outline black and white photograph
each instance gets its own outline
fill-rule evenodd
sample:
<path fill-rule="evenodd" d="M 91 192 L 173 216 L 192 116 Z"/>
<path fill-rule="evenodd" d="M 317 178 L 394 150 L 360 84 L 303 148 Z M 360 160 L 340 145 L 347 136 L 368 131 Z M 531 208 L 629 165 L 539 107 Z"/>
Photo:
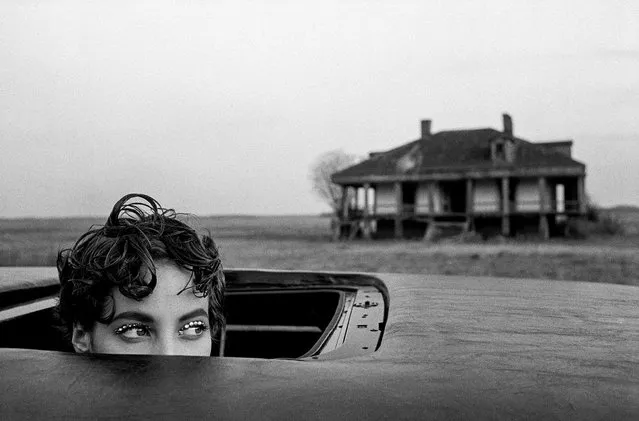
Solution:
<path fill-rule="evenodd" d="M 0 0 L 0 420 L 214 419 L 237 420 L 639 420 L 639 3 L 635 0 L 270 0 L 112 0 Z"/>

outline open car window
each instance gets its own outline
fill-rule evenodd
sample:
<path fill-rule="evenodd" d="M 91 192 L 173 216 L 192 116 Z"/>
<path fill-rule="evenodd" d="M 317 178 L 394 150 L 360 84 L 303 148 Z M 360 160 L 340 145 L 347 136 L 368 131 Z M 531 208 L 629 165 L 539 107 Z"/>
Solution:
<path fill-rule="evenodd" d="M 375 351 L 381 343 L 388 309 L 388 298 L 385 286 L 379 279 L 366 275 L 292 272 L 226 270 L 227 290 L 225 300 L 226 328 L 215 341 L 212 356 L 263 358 L 302 359 L 331 359 L 362 355 Z M 57 285 L 50 279 L 40 282 L 38 288 L 33 288 L 32 282 L 26 282 L 23 288 L 16 287 L 0 296 L 0 347 L 65 351 L 72 352 L 71 347 L 59 328 L 55 315 L 55 305 L 57 301 Z M 25 271 L 22 276 L 30 276 Z"/>

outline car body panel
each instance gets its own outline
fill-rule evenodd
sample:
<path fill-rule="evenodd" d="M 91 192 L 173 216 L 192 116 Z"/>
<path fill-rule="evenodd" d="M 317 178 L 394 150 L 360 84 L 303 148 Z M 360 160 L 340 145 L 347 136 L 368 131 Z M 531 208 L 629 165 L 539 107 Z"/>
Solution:
<path fill-rule="evenodd" d="M 384 282 L 390 307 L 382 341 L 376 353 L 352 358 L 318 361 L 177 357 L 81 356 L 56 352 L 0 349 L 0 416 L 40 418 L 173 418 L 218 417 L 224 419 L 461 419 L 639 419 L 639 289 L 628 286 L 576 282 L 390 274 L 370 274 Z"/>
<path fill-rule="evenodd" d="M 28 268 L 18 267 L 12 267 L 10 268 L 0 268 L 0 310 L 17 305 L 26 303 L 35 299 L 56 294 L 59 288 L 59 282 L 57 279 L 57 272 L 55 268 L 43 267 Z"/>
<path fill-rule="evenodd" d="M 0 270 L 0 297 L 4 294 L 8 292 L 20 289 L 27 289 L 48 286 L 58 284 L 58 276 L 56 268 L 52 267 L 2 267 Z"/>

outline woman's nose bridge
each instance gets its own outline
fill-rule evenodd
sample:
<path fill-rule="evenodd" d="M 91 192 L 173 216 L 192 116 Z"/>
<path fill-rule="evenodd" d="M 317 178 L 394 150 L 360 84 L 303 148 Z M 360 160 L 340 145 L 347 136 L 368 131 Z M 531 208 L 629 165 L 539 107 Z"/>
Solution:
<path fill-rule="evenodd" d="M 178 348 L 179 344 L 178 339 L 172 332 L 163 332 L 158 335 L 156 343 L 156 355 L 176 355 L 178 352 Z"/>

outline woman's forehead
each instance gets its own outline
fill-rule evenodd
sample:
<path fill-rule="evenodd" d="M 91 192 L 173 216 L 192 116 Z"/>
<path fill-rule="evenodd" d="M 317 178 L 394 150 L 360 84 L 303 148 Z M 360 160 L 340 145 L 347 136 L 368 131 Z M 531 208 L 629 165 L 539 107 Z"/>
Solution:
<path fill-rule="evenodd" d="M 113 295 L 116 313 L 120 313 L 126 311 L 139 311 L 149 313 L 166 313 L 167 315 L 188 312 L 200 308 L 208 309 L 208 297 L 195 296 L 193 288 L 184 289 L 189 283 L 191 279 L 191 272 L 178 266 L 172 261 L 162 260 L 155 263 L 157 282 L 155 287 L 151 293 L 140 301 L 126 297 L 116 289 Z"/>

